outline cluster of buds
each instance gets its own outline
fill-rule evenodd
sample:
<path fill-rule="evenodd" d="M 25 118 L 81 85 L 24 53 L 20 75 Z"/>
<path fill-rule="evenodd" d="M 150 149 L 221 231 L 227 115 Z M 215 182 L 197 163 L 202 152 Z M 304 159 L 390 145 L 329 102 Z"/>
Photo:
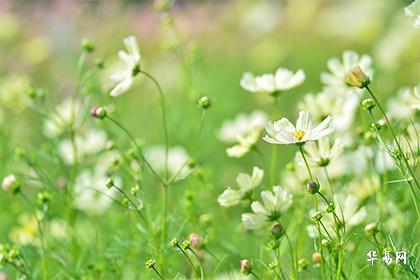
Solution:
<path fill-rule="evenodd" d="M 47 204 L 51 201 L 52 197 L 50 193 L 46 191 L 44 191 L 39 193 L 38 192 L 37 199 L 37 203 L 42 206 L 43 206 Z"/>
<path fill-rule="evenodd" d="M 9 246 L 6 246 L 2 244 L 0 244 L 0 266 L 2 266 L 6 264 L 11 264 L 15 266 L 21 266 L 22 264 L 20 257 L 20 254 L 17 248 Z"/>
<path fill-rule="evenodd" d="M 12 174 L 7 176 L 2 180 L 2 187 L 4 191 L 13 193 L 15 194 L 19 192 L 21 187 L 21 185 L 15 175 Z"/>
<path fill-rule="evenodd" d="M 361 66 L 355 66 L 346 76 L 345 74 L 344 80 L 347 85 L 352 87 L 363 88 L 367 87 L 370 83 L 370 79 L 363 71 L 360 67 Z"/>
<path fill-rule="evenodd" d="M 149 269 L 154 267 L 156 263 L 157 262 L 153 259 L 149 259 L 149 260 L 145 262 L 145 264 L 146 268 L 147 268 Z"/>

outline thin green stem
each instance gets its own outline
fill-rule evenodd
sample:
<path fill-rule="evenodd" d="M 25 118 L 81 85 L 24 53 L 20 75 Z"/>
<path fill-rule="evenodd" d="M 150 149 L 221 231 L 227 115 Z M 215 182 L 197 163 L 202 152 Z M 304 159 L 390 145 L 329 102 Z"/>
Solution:
<path fill-rule="evenodd" d="M 304 153 L 303 146 L 305 144 L 300 143 L 302 144 L 298 144 L 299 149 L 302 156 L 307 169 L 310 177 L 311 182 L 312 181 L 314 181 L 314 178 L 311 171 L 310 167 L 306 158 L 305 151 Z"/>
<path fill-rule="evenodd" d="M 164 278 L 162 276 L 154 266 L 152 266 L 153 271 L 157 274 L 160 279 L 164 280 Z"/>
<path fill-rule="evenodd" d="M 144 71 L 145 70 L 140 70 L 140 73 L 142 73 L 154 83 L 159 92 L 160 98 L 160 103 L 162 114 L 162 121 L 164 133 L 165 153 L 165 179 L 168 179 L 168 161 L 169 141 L 168 130 L 167 121 L 165 100 L 165 96 L 161 87 L 157 80 L 150 74 L 149 73 Z"/>
<path fill-rule="evenodd" d="M 376 104 L 381 112 L 391 132 L 393 138 L 402 156 L 404 163 L 405 164 L 407 169 L 410 174 L 412 179 L 420 190 L 420 186 L 408 162 L 408 160 L 404 152 L 403 151 L 392 126 L 387 116 L 385 111 L 376 97 L 367 85 L 366 88 L 370 95 L 374 100 Z"/>
<path fill-rule="evenodd" d="M 274 185 L 275 183 L 276 178 L 275 174 L 276 170 L 277 156 L 277 147 L 276 145 L 272 145 L 271 161 L 270 166 L 270 185 Z"/>
<path fill-rule="evenodd" d="M 199 274 L 194 265 L 192 261 L 186 252 L 178 245 L 177 246 L 178 248 L 183 254 L 186 258 L 190 264 L 192 268 L 193 271 L 195 272 L 197 277 L 199 276 Z"/>

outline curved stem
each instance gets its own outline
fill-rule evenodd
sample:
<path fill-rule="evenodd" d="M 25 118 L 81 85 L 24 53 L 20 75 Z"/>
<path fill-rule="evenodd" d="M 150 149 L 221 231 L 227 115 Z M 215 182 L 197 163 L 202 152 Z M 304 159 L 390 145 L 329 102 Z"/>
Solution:
<path fill-rule="evenodd" d="M 160 85 L 156 79 L 150 74 L 140 69 L 140 73 L 142 73 L 154 83 L 159 92 L 160 98 L 160 104 L 162 112 L 162 121 L 164 133 L 165 153 L 165 179 L 168 179 L 168 160 L 169 142 L 168 131 L 167 122 L 165 101 L 165 97 L 162 89 Z"/>
<path fill-rule="evenodd" d="M 406 156 L 401 147 L 393 128 L 387 116 L 385 111 L 374 94 L 373 93 L 367 85 L 366 88 L 370 95 L 374 100 L 376 104 L 381 112 L 390 130 L 396 144 L 402 156 L 404 163 L 417 187 L 420 189 L 420 186 L 414 174 L 414 173 L 409 164 Z"/>

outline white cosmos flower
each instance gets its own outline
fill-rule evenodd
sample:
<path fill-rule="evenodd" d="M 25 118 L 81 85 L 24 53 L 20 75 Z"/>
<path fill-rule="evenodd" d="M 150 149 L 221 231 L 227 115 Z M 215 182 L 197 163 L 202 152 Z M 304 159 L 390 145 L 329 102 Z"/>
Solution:
<path fill-rule="evenodd" d="M 282 188 L 279 186 L 274 186 L 272 192 L 266 191 L 261 192 L 261 196 L 263 203 L 258 201 L 254 201 L 251 205 L 252 213 L 246 213 L 242 214 L 242 222 L 244 226 L 248 229 L 254 230 L 259 228 L 265 225 L 270 222 L 278 220 L 281 216 L 290 206 L 292 202 L 292 196 L 287 190 Z"/>
<path fill-rule="evenodd" d="M 255 93 L 265 93 L 272 94 L 278 92 L 285 91 L 302 84 L 305 79 L 305 75 L 303 70 L 301 69 L 294 73 L 287 69 L 283 68 L 279 68 L 274 74 L 270 73 L 264 74 L 259 76 L 255 76 L 249 72 L 244 73 L 242 78 L 240 82 L 241 87 L 248 91 Z"/>
<path fill-rule="evenodd" d="M 227 149 L 227 153 L 229 157 L 234 157 L 238 158 L 243 156 L 249 152 L 257 142 L 264 127 L 264 126 L 268 119 L 267 115 L 261 111 L 255 111 L 248 115 L 242 113 L 237 116 L 233 120 L 225 121 L 223 124 L 221 129 L 218 134 L 218 138 L 222 141 L 228 143 L 238 143 L 232 147 Z"/>
<path fill-rule="evenodd" d="M 356 110 L 359 104 L 359 96 L 354 94 L 348 94 L 348 90 L 344 89 L 338 90 L 324 89 L 323 91 L 317 94 L 309 94 L 305 95 L 304 100 L 298 104 L 298 109 L 304 111 L 309 111 L 316 122 L 320 122 L 327 116 L 331 116 L 333 119 L 333 125 L 336 131 L 341 132 L 346 132 L 353 122 Z"/>
<path fill-rule="evenodd" d="M 76 180 L 75 185 L 75 193 L 74 206 L 79 209 L 91 213 L 100 214 L 107 210 L 112 202 L 112 197 L 113 199 L 116 195 L 118 191 L 114 188 L 107 189 L 106 184 L 108 177 L 105 173 L 100 172 L 96 170 L 92 171 L 86 170 L 80 173 Z M 117 186 L 121 185 L 121 178 L 115 177 L 112 179 Z"/>
<path fill-rule="evenodd" d="M 407 104 L 412 108 L 416 110 L 420 110 L 420 85 L 419 85 L 415 87 L 414 88 L 412 92 L 408 91 L 405 92 L 405 98 L 406 104 Z"/>
<path fill-rule="evenodd" d="M 354 196 L 349 195 L 344 198 L 335 196 L 334 198 L 334 202 L 336 206 L 336 212 L 340 220 L 344 219 L 346 228 L 346 230 L 349 230 L 355 226 L 358 225 L 364 221 L 367 215 L 367 211 L 365 207 L 360 207 L 359 205 L 360 201 Z M 333 213 L 324 212 L 321 221 L 331 236 L 335 237 L 336 235 Z M 307 230 L 309 237 L 314 238 L 318 236 L 318 231 L 314 225 L 308 225 Z M 321 232 L 324 236 L 328 236 L 324 228 L 320 226 Z M 320 204 L 320 209 L 324 209 L 326 205 Z M 311 215 L 316 212 L 313 210 L 311 210 Z M 344 200 L 344 204 L 340 202 Z"/>
<path fill-rule="evenodd" d="M 412 18 L 414 27 L 416 28 L 420 28 L 420 0 L 414 0 L 409 6 L 405 7 L 404 11 L 406 16 Z"/>
<path fill-rule="evenodd" d="M 370 56 L 366 55 L 359 56 L 359 54 L 352 50 L 348 50 L 343 53 L 343 59 L 342 63 L 338 58 L 332 58 L 327 61 L 327 66 L 331 73 L 321 73 L 321 80 L 325 85 L 333 88 L 348 87 L 344 80 L 345 75 L 352 71 L 354 67 L 359 66 L 365 74 L 371 77 L 373 71 L 371 66 L 372 60 Z"/>
<path fill-rule="evenodd" d="M 388 112 L 390 117 L 397 119 L 404 119 L 411 118 L 415 112 L 415 96 L 411 96 L 410 88 L 403 88 L 398 90 L 397 94 L 393 96 L 388 100 L 387 105 Z M 420 102 L 420 95 L 418 101 Z M 420 109 L 420 103 L 419 104 Z"/>
<path fill-rule="evenodd" d="M 43 130 L 44 134 L 49 137 L 54 137 L 62 134 L 65 130 L 70 128 L 71 126 L 75 127 L 79 127 L 83 121 L 83 116 L 82 111 L 83 105 L 80 100 L 74 100 L 71 98 L 67 98 L 60 103 L 55 109 L 53 114 L 52 114 L 46 119 L 44 123 Z"/>
<path fill-rule="evenodd" d="M 168 172 L 171 177 L 174 175 L 176 180 L 182 180 L 189 176 L 193 171 L 189 164 L 191 160 L 191 158 L 187 151 L 181 146 L 171 147 L 168 151 L 168 158 L 167 162 L 168 164 Z M 146 159 L 150 164 L 154 170 L 162 174 L 165 170 L 165 147 L 162 145 L 159 145 L 148 148 L 144 151 L 144 155 Z"/>
<path fill-rule="evenodd" d="M 245 173 L 241 173 L 237 176 L 236 181 L 239 189 L 233 189 L 229 187 L 219 196 L 217 200 L 221 206 L 228 207 L 233 206 L 237 204 L 242 200 L 248 196 L 251 191 L 261 184 L 264 175 L 264 171 L 257 167 L 253 167 L 253 171 L 251 176 Z"/>
<path fill-rule="evenodd" d="M 106 147 L 107 139 L 106 134 L 102 131 L 94 129 L 90 129 L 85 133 L 76 135 L 73 146 L 72 140 L 66 139 L 60 142 L 58 148 L 59 152 L 67 164 L 73 164 L 75 159 L 74 160 L 75 153 L 79 161 L 84 157 L 94 155 Z"/>
<path fill-rule="evenodd" d="M 129 36 L 124 39 L 124 43 L 127 51 L 119 51 L 118 55 L 124 64 L 124 68 L 115 73 L 111 76 L 111 80 L 117 85 L 111 90 L 110 95 L 115 97 L 120 95 L 127 91 L 131 86 L 133 82 L 133 78 L 139 73 L 140 69 L 140 65 L 139 65 L 141 58 L 136 38 L 133 36 Z"/>
<path fill-rule="evenodd" d="M 328 116 L 318 125 L 314 128 L 313 126 L 311 114 L 308 112 L 300 111 L 295 127 L 291 122 L 285 118 L 275 122 L 270 121 L 266 124 L 265 128 L 268 135 L 264 136 L 263 139 L 267 142 L 273 144 L 293 144 L 304 143 L 308 141 L 314 141 L 319 139 L 333 132 L 332 122 L 332 118 Z"/>
<path fill-rule="evenodd" d="M 343 145 L 341 141 L 337 138 L 332 144 L 329 138 L 321 138 L 320 141 L 307 143 L 305 146 L 305 152 L 309 163 L 315 166 L 322 167 L 327 166 L 342 153 L 343 149 Z M 296 154 L 298 164 L 299 163 L 303 163 L 303 159 L 300 153 Z"/>

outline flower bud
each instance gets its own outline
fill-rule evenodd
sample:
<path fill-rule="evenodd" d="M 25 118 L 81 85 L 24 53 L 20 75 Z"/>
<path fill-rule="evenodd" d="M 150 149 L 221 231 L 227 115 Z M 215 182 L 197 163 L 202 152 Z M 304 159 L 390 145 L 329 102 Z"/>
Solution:
<path fill-rule="evenodd" d="M 145 265 L 147 269 L 148 268 L 149 269 L 154 267 L 156 263 L 157 262 L 153 259 L 148 259 L 150 260 L 146 261 Z"/>
<path fill-rule="evenodd" d="M 170 243 L 172 247 L 177 247 L 179 244 L 178 240 L 174 238 L 174 239 L 171 240 Z"/>
<path fill-rule="evenodd" d="M 321 262 L 322 258 L 321 254 L 319 253 L 321 252 L 314 252 L 312 256 L 312 262 L 315 264 L 319 264 Z"/>
<path fill-rule="evenodd" d="M 269 241 L 268 241 L 266 245 L 268 249 L 273 250 L 277 249 L 280 245 L 280 243 L 277 239 L 273 239 Z"/>
<path fill-rule="evenodd" d="M 334 212 L 335 208 L 335 205 L 332 203 L 330 203 L 326 206 L 325 211 L 329 213 L 330 213 Z"/>
<path fill-rule="evenodd" d="M 246 275 L 249 275 L 252 271 L 252 266 L 251 262 L 247 259 L 244 259 L 240 261 L 240 272 Z"/>
<path fill-rule="evenodd" d="M 270 262 L 268 265 L 268 267 L 270 270 L 274 270 L 278 267 L 278 263 L 276 261 L 272 261 L 274 262 Z"/>
<path fill-rule="evenodd" d="M 49 201 L 51 201 L 52 197 L 50 193 L 46 191 L 38 193 L 37 198 L 37 203 L 42 206 L 43 205 L 48 204 Z"/>
<path fill-rule="evenodd" d="M 361 107 L 365 110 L 369 111 L 373 109 L 375 106 L 376 105 L 373 99 L 369 98 L 364 99 L 361 103 Z"/>
<path fill-rule="evenodd" d="M 321 241 L 321 245 L 325 247 L 327 247 L 331 244 L 330 243 L 327 239 L 322 239 Z"/>
<path fill-rule="evenodd" d="M 361 66 L 355 66 L 346 76 L 345 74 L 344 80 L 346 84 L 352 87 L 364 88 L 364 87 L 368 86 L 371 82 L 369 78 L 363 71 L 360 67 Z"/>
<path fill-rule="evenodd" d="M 105 65 L 103 60 L 101 59 L 96 59 L 94 63 L 95 63 L 95 66 L 99 69 L 104 69 L 104 67 Z"/>
<path fill-rule="evenodd" d="M 184 251 L 185 250 L 189 249 L 191 244 L 189 240 L 184 240 L 181 245 L 181 247 Z"/>
<path fill-rule="evenodd" d="M 95 46 L 94 46 L 93 42 L 88 39 L 83 39 L 81 45 L 82 50 L 88 53 L 90 53 L 94 51 L 95 50 Z"/>
<path fill-rule="evenodd" d="M 110 189 L 114 186 L 114 182 L 113 182 L 112 178 L 108 178 L 106 182 L 106 186 L 109 190 Z"/>
<path fill-rule="evenodd" d="M 318 183 L 314 181 L 309 181 L 307 184 L 307 192 L 311 194 L 316 194 L 318 192 L 320 187 Z"/>
<path fill-rule="evenodd" d="M 15 194 L 19 192 L 21 187 L 20 184 L 15 175 L 12 174 L 7 176 L 2 180 L 2 187 L 4 191 L 13 193 Z"/>
<path fill-rule="evenodd" d="M 107 112 L 104 107 L 93 107 L 90 112 L 91 116 L 92 116 L 99 119 L 103 119 L 107 116 Z"/>
<path fill-rule="evenodd" d="M 200 107 L 204 109 L 207 109 L 211 107 L 211 101 L 209 97 L 207 96 L 203 96 L 197 101 L 199 102 L 197 102 Z"/>
<path fill-rule="evenodd" d="M 204 245 L 203 240 L 203 238 L 197 233 L 191 233 L 189 236 L 189 241 L 192 247 L 196 249 L 200 249 Z"/>
<path fill-rule="evenodd" d="M 376 223 L 370 223 L 366 225 L 364 229 L 366 235 L 369 236 L 374 236 L 378 231 L 378 224 Z"/>
<path fill-rule="evenodd" d="M 299 260 L 298 263 L 299 270 L 305 270 L 308 266 L 309 265 L 308 261 L 304 258 L 303 258 Z"/>
<path fill-rule="evenodd" d="M 321 212 L 318 211 L 314 213 L 311 217 L 313 221 L 318 222 L 322 219 L 323 216 Z"/>
<path fill-rule="evenodd" d="M 132 196 L 136 196 L 138 194 L 139 190 L 139 187 L 140 186 L 136 185 L 130 189 L 130 192 Z"/>
<path fill-rule="evenodd" d="M 271 232 L 272 234 L 276 239 L 280 239 L 282 237 L 284 233 L 284 229 L 281 224 L 277 223 L 279 224 L 276 224 L 272 227 Z"/>

